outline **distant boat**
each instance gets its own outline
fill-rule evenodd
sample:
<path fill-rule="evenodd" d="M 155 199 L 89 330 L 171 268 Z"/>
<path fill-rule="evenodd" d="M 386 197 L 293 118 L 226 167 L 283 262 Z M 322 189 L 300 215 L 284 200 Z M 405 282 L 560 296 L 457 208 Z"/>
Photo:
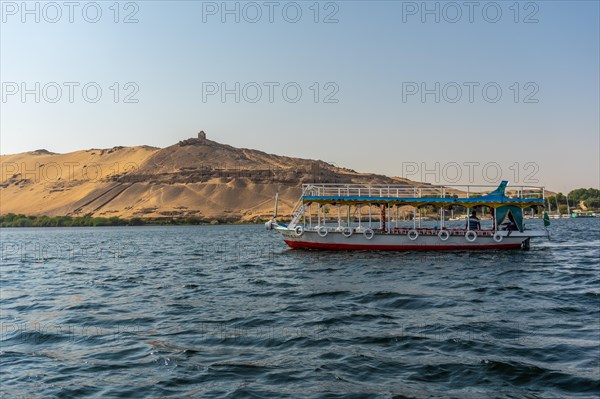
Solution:
<path fill-rule="evenodd" d="M 510 195 L 505 193 L 508 182 L 504 181 L 494 190 L 486 194 L 485 186 L 461 186 L 467 190 L 459 190 L 456 186 L 402 185 L 318 184 L 303 184 L 302 195 L 293 209 L 291 222 L 287 225 L 278 222 L 276 210 L 273 219 L 265 224 L 268 229 L 273 229 L 282 235 L 283 239 L 288 246 L 295 249 L 353 250 L 428 250 L 529 248 L 531 238 L 549 237 L 548 231 L 542 228 L 533 230 L 527 229 L 523 222 L 523 208 L 544 207 L 544 187 L 521 187 L 511 190 Z M 460 206 L 468 209 L 487 205 L 495 210 L 495 221 L 491 229 L 471 228 L 467 222 L 465 228 L 449 228 L 445 226 L 445 211 L 453 206 Z M 438 227 L 421 227 L 421 218 L 417 210 L 424 206 L 434 206 L 440 209 Z M 394 226 L 392 214 L 403 206 L 412 206 L 414 211 L 411 227 L 398 227 L 397 219 Z M 331 207 L 337 208 L 337 218 L 331 215 Z M 368 208 L 368 214 L 364 215 L 364 208 Z"/>
<path fill-rule="evenodd" d="M 598 213 L 590 211 L 573 211 L 571 214 L 571 218 L 590 218 L 599 217 Z"/>

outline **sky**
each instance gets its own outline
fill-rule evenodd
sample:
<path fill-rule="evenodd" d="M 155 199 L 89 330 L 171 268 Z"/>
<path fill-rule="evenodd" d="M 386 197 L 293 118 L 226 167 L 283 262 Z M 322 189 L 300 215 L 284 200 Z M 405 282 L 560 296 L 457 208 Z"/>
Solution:
<path fill-rule="evenodd" d="M 372 172 L 441 184 L 493 183 L 505 178 L 515 185 L 542 185 L 551 190 L 566 192 L 577 187 L 600 187 L 600 111 L 599 1 L 477 2 L 411 1 L 310 1 L 204 2 L 198 1 L 72 2 L 1 2 L 0 75 L 2 86 L 0 109 L 0 153 L 9 154 L 44 148 L 58 153 L 83 149 L 141 145 L 167 147 L 204 129 L 209 139 L 239 147 L 258 149 L 269 153 L 322 160 L 363 172 Z"/>

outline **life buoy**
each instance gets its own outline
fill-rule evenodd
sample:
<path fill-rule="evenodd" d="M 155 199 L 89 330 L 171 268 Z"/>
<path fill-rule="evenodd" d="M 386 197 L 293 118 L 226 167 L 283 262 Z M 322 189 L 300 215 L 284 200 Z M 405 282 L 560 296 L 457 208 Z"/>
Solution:
<path fill-rule="evenodd" d="M 471 230 L 469 232 L 468 230 L 466 234 L 465 235 L 465 239 L 470 242 L 474 242 L 477 238 L 477 234 L 475 231 Z"/>
<path fill-rule="evenodd" d="M 438 234 L 439 239 L 443 241 L 446 241 L 450 236 L 449 232 L 446 230 L 441 230 Z"/>
<path fill-rule="evenodd" d="M 299 225 L 297 226 L 296 226 L 294 230 L 297 236 L 302 236 L 304 232 L 304 230 L 303 226 Z"/>
<path fill-rule="evenodd" d="M 345 237 L 349 238 L 353 233 L 352 229 L 349 227 L 344 227 L 342 231 L 342 233 Z"/>
<path fill-rule="evenodd" d="M 363 233 L 364 237 L 368 240 L 371 240 L 373 238 L 374 234 L 373 230 L 369 228 L 367 228 Z"/>
<path fill-rule="evenodd" d="M 503 236 L 500 232 L 496 232 L 493 236 L 493 240 L 498 243 L 499 243 L 503 240 Z"/>
<path fill-rule="evenodd" d="M 408 231 L 408 238 L 412 241 L 416 240 L 418 238 L 419 234 L 417 230 L 412 229 Z"/>
<path fill-rule="evenodd" d="M 327 236 L 328 232 L 327 227 L 325 226 L 320 226 L 317 231 L 319 236 L 323 237 Z"/>

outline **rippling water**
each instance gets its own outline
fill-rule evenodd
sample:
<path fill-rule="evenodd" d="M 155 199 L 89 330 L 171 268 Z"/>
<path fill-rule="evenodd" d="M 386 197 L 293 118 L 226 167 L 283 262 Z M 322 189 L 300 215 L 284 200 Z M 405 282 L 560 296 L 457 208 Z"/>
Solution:
<path fill-rule="evenodd" d="M 530 251 L 434 252 L 377 253 L 367 252 L 304 252 L 287 250 L 277 235 L 258 226 L 2 229 L 0 387 L 2 398 L 175 397 L 263 397 L 394 398 L 467 397 L 535 398 L 596 397 L 600 394 L 600 219 L 553 220 L 551 241 L 537 240 Z"/>

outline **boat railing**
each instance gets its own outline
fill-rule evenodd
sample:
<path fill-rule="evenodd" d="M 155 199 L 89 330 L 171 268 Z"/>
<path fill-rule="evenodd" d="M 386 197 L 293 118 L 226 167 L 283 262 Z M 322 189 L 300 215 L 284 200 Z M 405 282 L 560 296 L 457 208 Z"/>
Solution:
<path fill-rule="evenodd" d="M 471 198 L 488 194 L 496 189 L 497 185 L 413 185 L 409 184 L 391 185 L 346 184 L 325 183 L 321 184 L 303 184 L 302 188 L 303 196 L 344 197 L 371 197 L 404 198 L 421 198 L 425 197 L 444 198 Z M 519 198 L 523 199 L 532 198 L 545 198 L 544 187 L 532 186 L 510 186 L 506 188 L 505 195 L 510 198 Z"/>
<path fill-rule="evenodd" d="M 302 187 L 302 193 L 300 197 L 297 201 L 293 206 L 290 216 L 291 216 L 291 226 L 295 225 L 300 219 L 303 214 L 304 206 L 303 201 L 303 197 L 311 194 L 308 194 L 310 189 L 305 183 Z"/>

